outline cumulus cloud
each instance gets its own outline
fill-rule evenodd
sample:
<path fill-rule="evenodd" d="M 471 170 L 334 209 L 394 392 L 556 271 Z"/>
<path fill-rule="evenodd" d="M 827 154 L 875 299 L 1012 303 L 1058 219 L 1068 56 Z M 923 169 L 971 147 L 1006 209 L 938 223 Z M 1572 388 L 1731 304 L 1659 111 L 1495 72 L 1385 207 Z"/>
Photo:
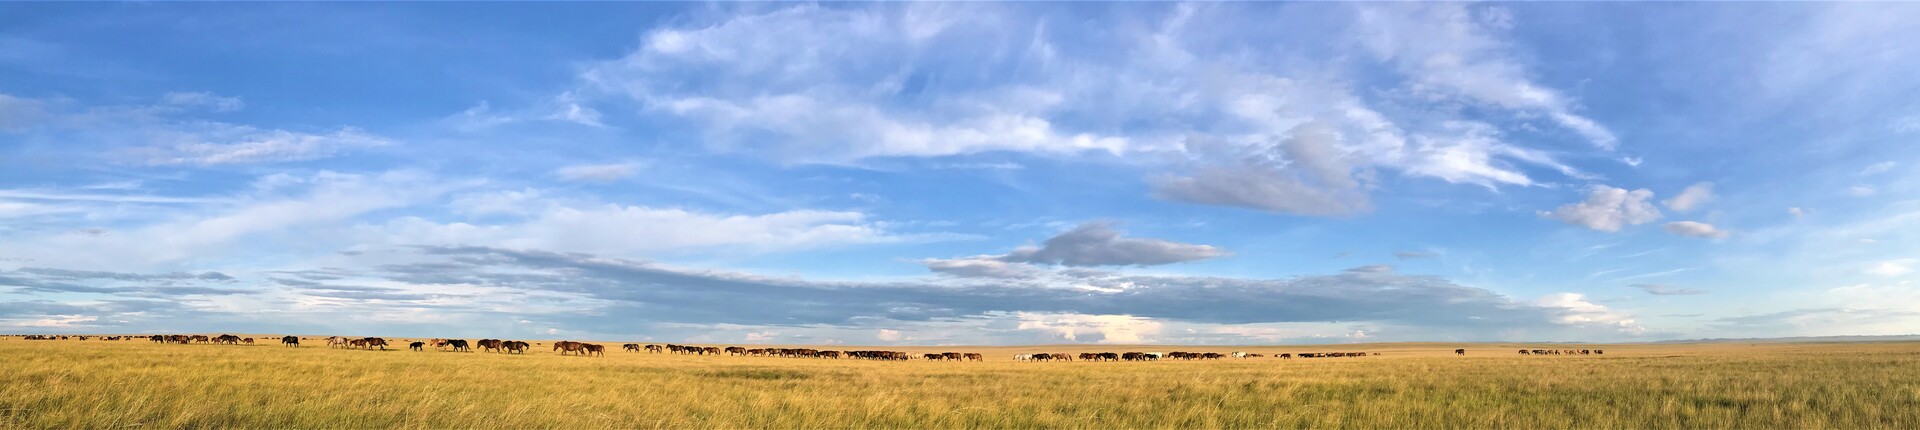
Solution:
<path fill-rule="evenodd" d="M 1247 342 L 1249 333 L 1262 339 L 1307 330 L 1336 338 L 1363 321 L 1369 334 L 1384 326 L 1471 333 L 1475 339 L 1633 336 L 1629 320 L 1608 309 L 1578 302 L 1530 303 L 1438 278 L 1372 270 L 1278 279 L 1135 275 L 1074 269 L 1031 279 L 934 278 L 887 281 L 831 281 L 679 267 L 658 263 L 581 254 L 463 246 L 380 248 L 338 256 L 334 267 L 232 275 L 242 279 L 268 278 L 271 282 L 248 290 L 251 294 L 219 294 L 213 291 L 162 291 L 68 282 L 34 273 L 0 273 L 0 285 L 107 298 L 74 306 L 44 302 L 0 302 L 0 324 L 75 315 L 100 318 L 100 324 L 84 329 L 215 330 L 238 323 L 274 331 L 374 329 L 384 333 L 494 333 L 471 328 L 488 320 L 528 321 L 511 327 L 518 334 L 552 330 L 577 336 L 647 332 L 654 336 L 739 338 L 739 333 L 778 330 L 780 342 L 822 343 L 862 339 L 916 343 L 995 342 L 1023 343 L 1185 341 L 1213 343 Z M 273 310 L 274 321 L 259 320 L 261 310 Z M 130 277 L 121 275 L 85 274 L 97 278 Z M 95 278 L 88 282 L 130 282 Z"/>
<path fill-rule="evenodd" d="M 1045 273 L 1041 269 L 1025 263 L 1003 261 L 1000 256 L 977 256 L 957 259 L 928 259 L 922 261 L 932 272 L 961 277 L 1017 279 L 1026 279 L 1035 277 Z"/>
<path fill-rule="evenodd" d="M 1677 221 L 1666 223 L 1662 228 L 1669 233 L 1683 236 L 1707 238 L 1725 238 L 1729 233 L 1710 224 L 1694 221 Z"/>
<path fill-rule="evenodd" d="M 1598 305 L 1571 306 L 1557 301 L 1552 307 L 1521 303 L 1483 289 L 1460 286 L 1440 278 L 1368 271 L 1278 280 L 1172 276 L 1142 276 L 1108 273 L 1077 278 L 1075 282 L 1097 285 L 1097 289 L 1033 288 L 1028 284 L 999 282 L 938 284 L 915 281 L 873 283 L 818 281 L 764 277 L 730 272 L 677 269 L 659 264 L 579 255 L 469 247 L 423 248 L 426 253 L 448 257 L 436 264 L 392 265 L 362 276 L 377 276 L 388 281 L 429 285 L 509 285 L 516 288 L 585 295 L 617 309 L 646 309 L 651 318 L 687 322 L 738 324 L 853 324 L 872 318 L 900 321 L 932 321 L 962 319 L 994 312 L 1024 312 L 1044 314 L 1114 315 L 1219 324 L 1275 322 L 1383 321 L 1440 326 L 1547 330 L 1565 326 L 1591 326 L 1590 321 L 1603 321 L 1617 328 L 1624 319 Z M 732 312 L 741 308 L 761 309 L 750 313 Z"/>
<path fill-rule="evenodd" d="M 1659 284 L 1633 284 L 1628 287 L 1640 289 L 1652 295 L 1694 295 L 1705 294 L 1706 292 L 1701 290 L 1682 288 Z"/>
<path fill-rule="evenodd" d="M 1568 224 L 1580 226 L 1598 231 L 1617 232 L 1624 226 L 1645 224 L 1661 217 L 1661 213 L 1648 201 L 1654 196 L 1651 191 L 1644 189 L 1630 191 L 1603 185 L 1596 185 L 1591 188 L 1588 198 L 1582 202 L 1562 206 L 1551 212 L 1542 212 L 1542 216 L 1560 220 Z"/>
<path fill-rule="evenodd" d="M 626 178 L 632 176 L 640 166 L 638 163 L 616 163 L 612 164 L 590 164 L 566 166 L 556 170 L 555 175 L 563 180 L 574 181 L 608 182 Z"/>
<path fill-rule="evenodd" d="M 1668 208 L 1680 212 L 1689 212 L 1713 199 L 1713 184 L 1708 182 L 1702 182 L 1691 185 L 1674 197 L 1663 202 Z"/>
<path fill-rule="evenodd" d="M 1041 245 L 1019 247 L 1006 254 L 982 255 L 952 259 L 928 259 L 920 261 L 934 272 L 958 277 L 977 278 L 1029 279 L 1052 273 L 1034 265 L 1054 265 L 1071 267 L 1108 266 L 1153 266 L 1214 258 L 1229 255 L 1225 250 L 1209 245 L 1189 244 L 1163 240 L 1125 237 L 1106 222 L 1089 222 L 1045 240 Z M 1080 271 L 1063 274 L 1073 276 L 1103 273 L 1093 271 Z"/>
<path fill-rule="evenodd" d="M 1023 247 L 997 259 L 1004 261 L 1075 266 L 1124 266 L 1129 265 L 1146 266 L 1167 264 L 1213 258 L 1228 255 L 1226 251 L 1210 245 L 1189 244 L 1155 239 L 1125 238 L 1109 224 L 1104 222 L 1090 222 L 1048 239 L 1040 247 Z"/>
<path fill-rule="evenodd" d="M 1140 344 L 1161 332 L 1164 324 L 1158 321 L 1126 315 L 1096 315 L 1014 312 L 1019 321 L 1017 329 L 1039 331 L 1048 334 L 1053 340 L 1075 343 Z"/>
<path fill-rule="evenodd" d="M 1638 324 L 1633 316 L 1587 300 L 1584 295 L 1576 293 L 1549 294 L 1537 301 L 1540 306 L 1564 310 L 1558 317 L 1558 321 L 1564 324 L 1598 326 L 1615 328 L 1623 332 L 1634 333 L 1645 333 L 1648 329 Z"/>

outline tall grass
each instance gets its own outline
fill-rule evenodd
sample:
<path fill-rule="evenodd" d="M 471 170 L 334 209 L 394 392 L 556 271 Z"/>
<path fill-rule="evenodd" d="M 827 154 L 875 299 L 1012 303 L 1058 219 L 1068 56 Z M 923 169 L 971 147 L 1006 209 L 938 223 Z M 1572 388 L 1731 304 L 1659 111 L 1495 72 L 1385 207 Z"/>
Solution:
<path fill-rule="evenodd" d="M 1380 350 L 1386 355 L 1360 358 L 1134 363 L 1025 363 L 1006 360 L 1019 348 L 950 348 L 991 353 L 989 363 L 887 362 L 750 357 L 702 357 L 610 351 L 605 358 L 563 357 L 544 351 L 524 356 L 473 353 L 335 350 L 318 347 L 159 345 L 140 342 L 25 341 L 0 339 L 0 427 L 19 428 L 503 428 L 849 428 L 1244 428 L 1248 427 L 1475 428 L 1920 428 L 1920 344 L 1608 346 L 1603 356 L 1521 357 L 1508 345 L 1480 345 L 1467 357 L 1453 357 L 1450 345 L 1385 345 L 1327 348 L 1239 348 L 1252 351 Z M 1117 348 L 1049 347 L 1031 351 L 1128 350 Z M 1230 350 L 1140 346 L 1132 350 Z"/>

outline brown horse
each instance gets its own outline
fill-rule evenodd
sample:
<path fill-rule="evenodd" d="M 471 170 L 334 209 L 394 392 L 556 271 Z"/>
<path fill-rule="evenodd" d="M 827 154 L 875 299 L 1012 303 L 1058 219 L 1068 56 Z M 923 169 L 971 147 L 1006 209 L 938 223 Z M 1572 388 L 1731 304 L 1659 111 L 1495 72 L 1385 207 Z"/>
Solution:
<path fill-rule="evenodd" d="M 584 344 L 580 342 L 568 341 L 560 341 L 553 344 L 553 351 L 560 351 L 562 355 L 575 354 L 575 353 L 584 355 L 585 351 Z"/>
<path fill-rule="evenodd" d="M 605 356 L 605 350 L 603 346 L 598 344 L 582 344 L 583 351 L 582 355 Z"/>

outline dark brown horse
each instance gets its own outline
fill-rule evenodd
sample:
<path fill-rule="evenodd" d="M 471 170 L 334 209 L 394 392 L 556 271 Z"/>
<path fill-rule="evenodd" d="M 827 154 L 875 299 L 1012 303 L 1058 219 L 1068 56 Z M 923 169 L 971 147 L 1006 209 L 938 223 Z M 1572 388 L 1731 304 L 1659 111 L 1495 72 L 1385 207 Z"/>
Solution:
<path fill-rule="evenodd" d="M 560 341 L 553 344 L 553 351 L 560 351 L 561 355 L 576 354 L 580 354 L 584 355 L 585 351 L 584 344 L 580 342 L 568 341 Z"/>

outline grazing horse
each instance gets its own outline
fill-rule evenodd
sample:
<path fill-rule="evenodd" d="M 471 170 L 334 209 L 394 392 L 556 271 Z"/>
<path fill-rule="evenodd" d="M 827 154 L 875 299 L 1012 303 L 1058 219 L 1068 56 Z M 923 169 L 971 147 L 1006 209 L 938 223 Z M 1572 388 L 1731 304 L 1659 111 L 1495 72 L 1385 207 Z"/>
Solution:
<path fill-rule="evenodd" d="M 582 355 L 604 356 L 604 346 L 597 344 L 583 344 L 581 345 L 584 350 Z"/>
<path fill-rule="evenodd" d="M 255 344 L 255 340 L 256 339 L 248 337 L 250 338 L 243 338 L 241 341 L 242 343 L 250 345 Z"/>
<path fill-rule="evenodd" d="M 584 344 L 579 342 L 569 341 L 561 341 L 553 343 L 553 350 L 560 351 L 563 356 L 571 353 L 578 353 L 584 355 L 585 351 Z"/>
<path fill-rule="evenodd" d="M 467 340 L 463 339 L 454 339 L 450 340 L 447 340 L 447 344 L 452 347 L 454 352 L 459 352 L 463 351 L 467 352 L 471 352 L 471 349 Z"/>
<path fill-rule="evenodd" d="M 1454 351 L 1457 355 L 1462 356 L 1466 355 L 1466 350 L 1464 349 L 1457 349 Z"/>
<path fill-rule="evenodd" d="M 664 348 L 660 345 L 650 344 L 644 347 L 648 352 L 653 353 L 660 353 L 664 352 Z"/>
<path fill-rule="evenodd" d="M 984 361 L 984 356 L 979 353 L 964 353 L 963 357 L 965 361 Z"/>
<path fill-rule="evenodd" d="M 489 351 L 498 353 L 504 352 L 503 341 L 496 339 L 483 339 L 478 341 L 478 345 L 485 351 Z"/>
<path fill-rule="evenodd" d="M 639 345 L 633 343 L 623 344 L 623 350 L 631 352 L 639 352 L 641 349 Z"/>
<path fill-rule="evenodd" d="M 299 338 L 295 336 L 284 336 L 281 340 L 284 346 L 289 347 L 299 347 Z"/>
<path fill-rule="evenodd" d="M 371 349 L 376 347 L 383 351 L 388 344 L 388 343 L 385 339 L 376 337 L 369 337 L 360 339 L 365 347 Z"/>
<path fill-rule="evenodd" d="M 735 346 L 731 346 L 724 349 L 724 351 L 730 355 L 746 355 L 746 349 L 742 347 Z"/>
<path fill-rule="evenodd" d="M 326 339 L 329 347 L 344 348 L 350 346 L 348 340 L 339 336 L 331 336 Z"/>
<path fill-rule="evenodd" d="M 409 344 L 409 349 L 415 351 L 423 351 L 423 349 L 425 342 L 416 341 Z"/>
<path fill-rule="evenodd" d="M 520 341 L 503 341 L 503 346 L 508 353 L 520 354 L 524 354 L 528 348 L 528 343 Z"/>

